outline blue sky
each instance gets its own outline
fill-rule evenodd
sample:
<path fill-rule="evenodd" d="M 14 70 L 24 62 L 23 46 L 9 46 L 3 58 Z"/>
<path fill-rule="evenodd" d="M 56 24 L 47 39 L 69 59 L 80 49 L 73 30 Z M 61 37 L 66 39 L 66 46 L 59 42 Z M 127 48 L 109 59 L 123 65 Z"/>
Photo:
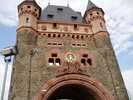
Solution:
<path fill-rule="evenodd" d="M 96 5 L 102 8 L 105 12 L 105 17 L 108 30 L 110 34 L 111 42 L 112 40 L 113 45 L 122 73 L 126 86 L 132 97 L 133 99 L 133 78 L 132 80 L 133 74 L 133 29 L 133 0 L 114 0 L 116 1 L 108 0 L 92 0 Z M 17 5 L 23 0 L 0 0 L 0 50 L 5 47 L 12 45 L 15 45 L 16 35 L 16 30 L 18 21 L 17 16 Z M 69 0 L 69 4 L 73 9 L 82 12 L 83 15 L 86 8 L 88 0 Z M 67 5 L 67 2 L 68 0 L 51 0 L 51 4 L 62 5 Z M 49 0 L 36 0 L 39 5 L 43 8 L 47 6 Z M 2 80 L 3 70 L 4 64 L 2 60 L 2 58 L 0 55 L 0 71 L 1 69 L 0 76 L 0 81 Z M 76 5 L 75 3 L 76 1 Z M 1 86 L 1 82 L 0 84 Z"/>

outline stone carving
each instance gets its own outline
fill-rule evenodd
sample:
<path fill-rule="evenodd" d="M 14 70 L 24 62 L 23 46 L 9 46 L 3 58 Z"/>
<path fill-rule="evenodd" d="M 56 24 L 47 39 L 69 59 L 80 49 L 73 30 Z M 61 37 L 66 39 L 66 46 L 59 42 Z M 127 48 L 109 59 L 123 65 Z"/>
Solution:
<path fill-rule="evenodd" d="M 57 70 L 57 76 L 60 76 L 65 74 L 78 73 L 82 73 L 83 71 L 83 69 L 81 67 L 79 62 L 65 62 L 61 65 L 63 66 L 60 66 Z"/>

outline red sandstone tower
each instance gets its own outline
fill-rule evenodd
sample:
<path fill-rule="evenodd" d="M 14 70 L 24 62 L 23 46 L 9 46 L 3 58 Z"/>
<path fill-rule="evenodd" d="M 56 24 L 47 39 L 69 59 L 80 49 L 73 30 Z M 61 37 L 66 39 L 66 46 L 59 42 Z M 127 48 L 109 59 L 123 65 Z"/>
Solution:
<path fill-rule="evenodd" d="M 72 8 L 63 6 L 49 5 L 42 10 L 36 2 L 35 0 L 24 0 L 18 7 L 19 23 L 17 31 L 17 45 L 18 53 L 15 58 L 14 61 L 12 77 L 9 100 L 129 100 L 127 94 L 119 68 L 117 62 L 112 45 L 110 41 L 109 34 L 106 28 L 104 16 L 104 11 L 98 7 L 90 1 L 88 1 L 88 5 L 86 10 L 84 16 L 82 17 L 80 12 L 74 11 Z"/>

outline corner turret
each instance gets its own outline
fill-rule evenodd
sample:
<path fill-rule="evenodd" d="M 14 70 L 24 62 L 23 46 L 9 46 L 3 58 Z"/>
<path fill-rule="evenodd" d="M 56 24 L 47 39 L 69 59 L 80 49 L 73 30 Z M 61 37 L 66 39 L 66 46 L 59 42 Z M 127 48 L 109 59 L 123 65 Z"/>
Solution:
<path fill-rule="evenodd" d="M 39 5 L 37 4 L 35 0 L 26 0 L 24 1 L 20 4 L 18 6 L 18 11 L 19 19 L 19 23 L 18 28 L 23 27 L 31 27 L 35 29 L 37 29 L 37 21 L 40 17 L 41 13 L 41 9 Z"/>
<path fill-rule="evenodd" d="M 96 5 L 89 0 L 88 3 L 87 8 L 85 12 L 84 19 L 87 24 L 91 24 L 92 26 L 93 33 L 96 33 L 102 31 L 107 31 L 106 28 L 104 16 L 104 10 L 103 12 L 102 8 L 97 7 Z"/>

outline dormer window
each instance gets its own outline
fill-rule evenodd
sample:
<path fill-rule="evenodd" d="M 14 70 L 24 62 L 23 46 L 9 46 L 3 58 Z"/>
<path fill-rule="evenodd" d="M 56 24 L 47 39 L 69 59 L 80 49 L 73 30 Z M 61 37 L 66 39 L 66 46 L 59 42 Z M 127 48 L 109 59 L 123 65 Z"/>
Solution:
<path fill-rule="evenodd" d="M 51 14 L 48 14 L 47 17 L 49 18 L 53 18 L 55 16 Z"/>
<path fill-rule="evenodd" d="M 72 21 L 73 20 L 77 20 L 78 17 L 76 16 L 71 16 Z"/>
<path fill-rule="evenodd" d="M 58 11 L 63 11 L 63 8 L 57 8 Z"/>

